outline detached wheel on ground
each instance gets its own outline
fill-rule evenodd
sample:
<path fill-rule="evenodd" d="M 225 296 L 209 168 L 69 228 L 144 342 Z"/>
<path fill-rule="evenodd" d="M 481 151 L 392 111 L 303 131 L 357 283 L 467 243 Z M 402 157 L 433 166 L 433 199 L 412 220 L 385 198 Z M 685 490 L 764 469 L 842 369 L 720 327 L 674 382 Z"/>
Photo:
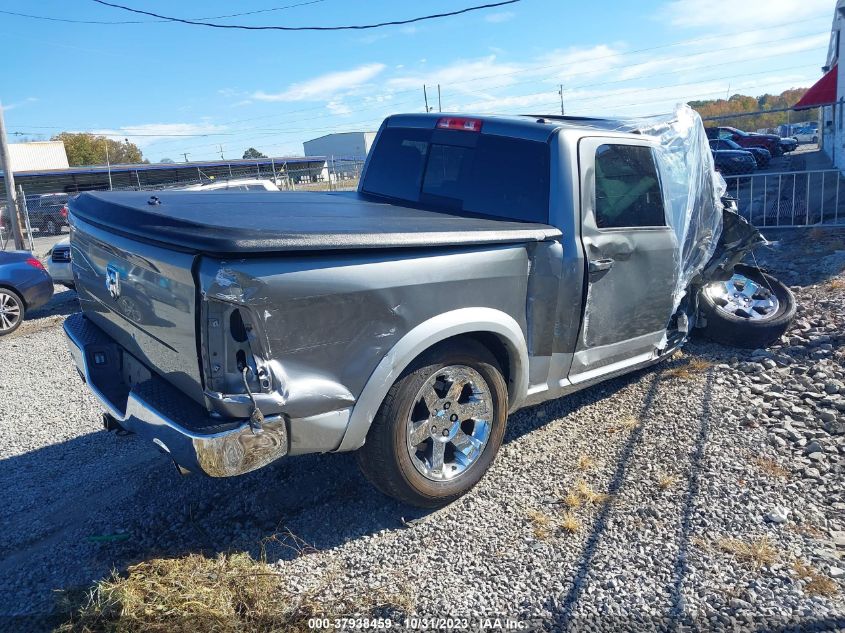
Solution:
<path fill-rule="evenodd" d="M 25 316 L 25 306 L 20 296 L 15 292 L 10 289 L 4 288 L 0 288 L 0 336 L 12 333 L 19 327 Z"/>
<path fill-rule="evenodd" d="M 775 278 L 751 266 L 737 265 L 730 280 L 715 281 L 703 287 L 699 296 L 699 311 L 706 323 L 698 332 L 711 340 L 736 347 L 751 348 L 766 347 L 785 333 L 796 312 L 795 298 L 788 288 Z"/>
<path fill-rule="evenodd" d="M 480 480 L 491 464 L 501 444 L 507 421 L 508 400 L 506 383 L 496 359 L 483 345 L 470 339 L 437 345 L 412 364 L 388 392 L 370 428 L 365 445 L 356 453 L 359 467 L 370 482 L 387 495 L 416 506 L 435 507 L 447 504 L 467 492 Z"/>

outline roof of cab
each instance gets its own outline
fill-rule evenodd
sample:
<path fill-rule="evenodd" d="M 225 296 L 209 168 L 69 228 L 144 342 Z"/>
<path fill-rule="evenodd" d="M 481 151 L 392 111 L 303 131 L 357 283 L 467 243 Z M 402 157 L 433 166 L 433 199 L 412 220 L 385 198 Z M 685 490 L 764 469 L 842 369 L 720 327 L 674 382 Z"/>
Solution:
<path fill-rule="evenodd" d="M 477 115 L 462 113 L 411 113 L 390 115 L 384 122 L 384 127 L 412 127 L 428 129 L 434 128 L 441 118 L 455 118 L 476 119 L 482 121 L 482 132 L 507 136 L 514 136 L 530 140 L 547 141 L 552 134 L 559 129 L 595 131 L 600 130 L 625 134 L 639 134 L 638 130 L 630 122 L 608 118 L 555 115 Z"/>

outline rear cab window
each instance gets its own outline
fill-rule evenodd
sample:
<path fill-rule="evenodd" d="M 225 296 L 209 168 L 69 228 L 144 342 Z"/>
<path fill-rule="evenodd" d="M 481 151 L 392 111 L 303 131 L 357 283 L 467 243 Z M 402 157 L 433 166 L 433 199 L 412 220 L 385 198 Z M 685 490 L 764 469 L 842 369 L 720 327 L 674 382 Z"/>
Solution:
<path fill-rule="evenodd" d="M 474 131 L 388 127 L 381 132 L 372 154 L 361 189 L 365 193 L 419 205 L 431 210 L 449 212 L 463 212 L 512 220 L 547 224 L 549 220 L 550 155 L 548 143 L 494 135 Z"/>

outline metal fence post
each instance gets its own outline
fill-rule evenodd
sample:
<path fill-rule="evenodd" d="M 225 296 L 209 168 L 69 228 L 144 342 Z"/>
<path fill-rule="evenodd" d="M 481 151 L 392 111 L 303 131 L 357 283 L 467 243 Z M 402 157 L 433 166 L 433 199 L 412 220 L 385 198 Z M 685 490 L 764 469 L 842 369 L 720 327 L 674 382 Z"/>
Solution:
<path fill-rule="evenodd" d="M 795 201 L 796 195 L 795 197 L 797 186 L 797 171 L 793 175 L 792 199 L 791 214 L 791 219 L 790 224 L 793 225 L 795 224 Z"/>
<path fill-rule="evenodd" d="M 809 208 L 810 182 L 811 172 L 807 172 L 807 178 L 805 196 L 805 219 L 804 224 L 805 226 L 809 224 Z"/>
<path fill-rule="evenodd" d="M 767 199 L 768 189 L 767 184 L 768 176 L 764 174 L 764 186 L 763 184 L 764 192 L 763 219 L 763 227 L 767 226 L 767 213 L 768 209 L 767 204 Z"/>
<path fill-rule="evenodd" d="M 780 224 L 780 208 L 782 189 L 782 174 L 779 174 L 778 184 L 777 203 L 776 220 L 776 224 Z"/>
<path fill-rule="evenodd" d="M 818 221 L 824 224 L 824 198 L 825 194 L 824 187 L 824 176 L 825 172 L 822 172 L 822 202 L 821 217 Z"/>
<path fill-rule="evenodd" d="M 19 203 L 21 207 L 21 212 L 25 225 L 29 243 L 30 251 L 34 251 L 34 245 L 30 220 L 29 221 L 28 208 L 26 198 L 22 185 L 18 185 Z"/>

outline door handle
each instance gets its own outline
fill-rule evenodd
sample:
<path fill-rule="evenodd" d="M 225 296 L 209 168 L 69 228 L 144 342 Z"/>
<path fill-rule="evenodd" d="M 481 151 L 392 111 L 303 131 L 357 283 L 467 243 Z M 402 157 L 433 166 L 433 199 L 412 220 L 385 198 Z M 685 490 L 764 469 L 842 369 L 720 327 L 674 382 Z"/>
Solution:
<path fill-rule="evenodd" d="M 605 258 L 601 259 L 595 260 L 590 260 L 588 265 L 590 273 L 605 271 L 611 269 L 614 263 L 614 259 L 610 258 Z"/>

